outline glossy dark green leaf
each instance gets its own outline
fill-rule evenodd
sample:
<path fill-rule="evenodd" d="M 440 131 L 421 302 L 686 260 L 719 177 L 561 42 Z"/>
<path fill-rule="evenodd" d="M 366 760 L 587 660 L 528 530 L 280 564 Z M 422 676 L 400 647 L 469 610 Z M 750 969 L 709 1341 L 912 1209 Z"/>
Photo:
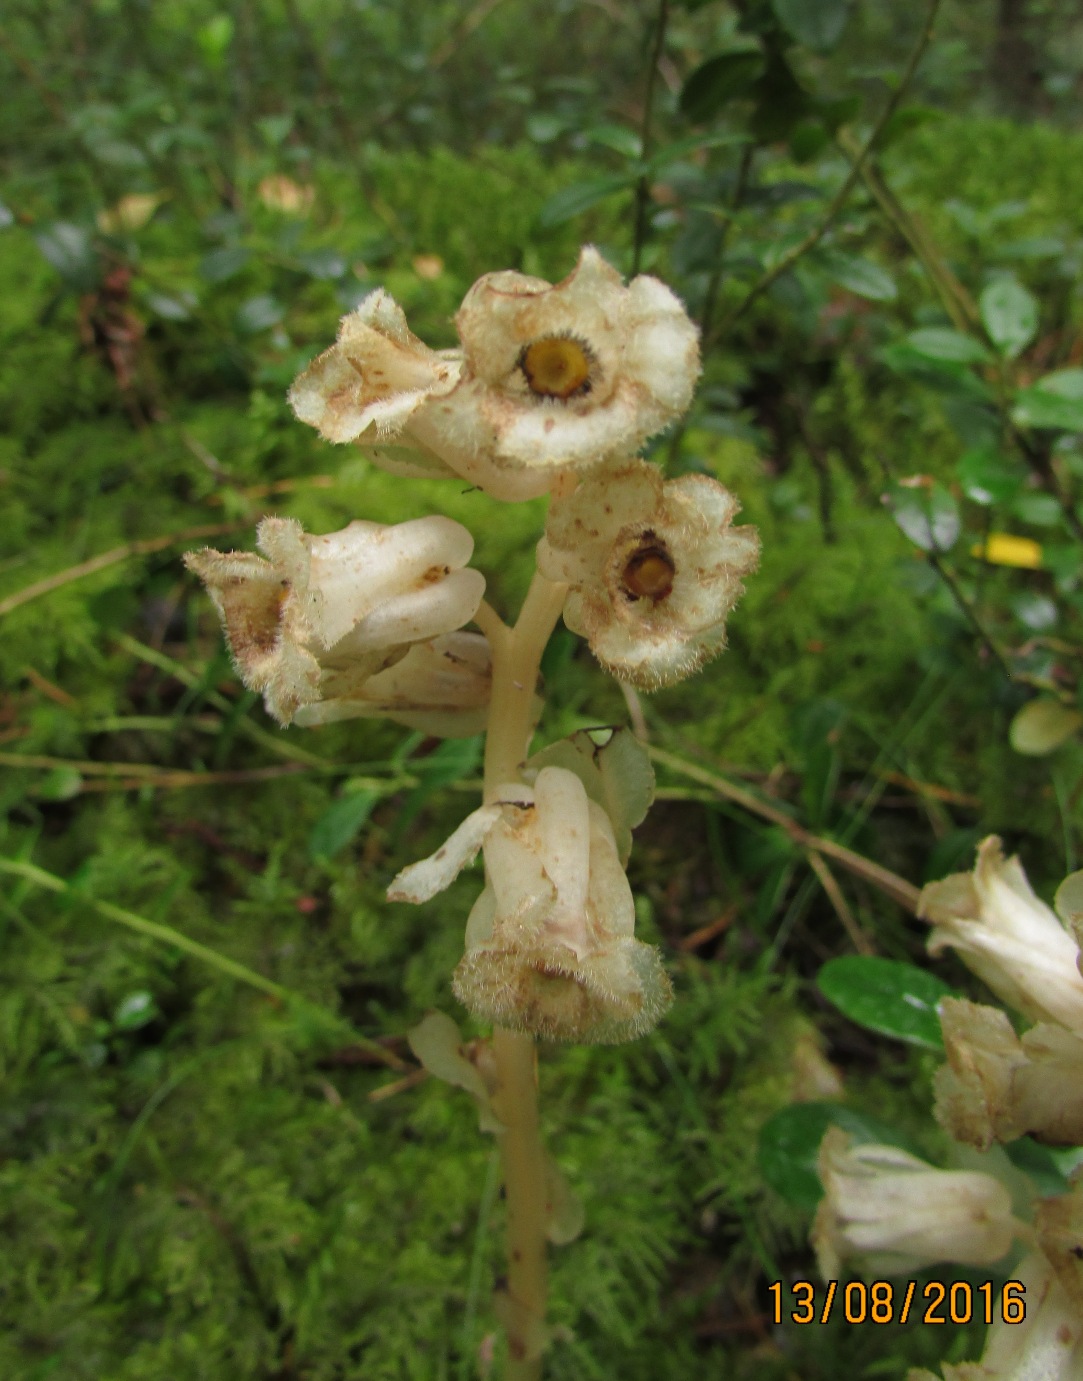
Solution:
<path fill-rule="evenodd" d="M 910 487 L 897 484 L 891 487 L 888 495 L 892 513 L 898 526 L 911 541 L 924 551 L 946 552 L 956 543 L 960 532 L 960 519 L 957 504 L 951 495 L 940 485 Z"/>
<path fill-rule="evenodd" d="M 1083 429 L 1083 368 L 1068 368 L 1044 376 L 1032 387 L 1019 391 L 1016 395 L 1012 418 L 1020 425 L 1078 431 Z"/>
<path fill-rule="evenodd" d="M 765 69 L 764 55 L 758 46 L 750 43 L 713 55 L 693 71 L 684 83 L 679 102 L 681 113 L 688 119 L 698 123 L 707 121 L 722 111 L 729 102 L 746 94 Z"/>
<path fill-rule="evenodd" d="M 931 360 L 965 364 L 986 362 L 989 357 L 988 351 L 979 341 L 953 329 L 944 327 L 928 327 L 911 332 L 906 339 L 911 349 Z"/>
<path fill-rule="evenodd" d="M 160 1013 L 151 992 L 139 990 L 128 994 L 118 1005 L 113 1016 L 114 1028 L 121 1031 L 131 1031 L 139 1029 L 156 1019 Z"/>
<path fill-rule="evenodd" d="M 619 192 L 627 192 L 635 183 L 639 173 L 627 173 L 576 184 L 563 189 L 550 198 L 542 207 L 538 215 L 538 226 L 548 228 L 564 223 Z"/>
<path fill-rule="evenodd" d="M 814 1210 L 824 1192 L 816 1169 L 820 1145 L 829 1126 L 839 1126 L 859 1143 L 900 1145 L 907 1149 L 912 1149 L 901 1135 L 876 1119 L 856 1112 L 842 1105 L 826 1102 L 803 1102 L 785 1107 L 768 1120 L 761 1129 L 758 1146 L 760 1172 L 766 1183 L 786 1200 L 810 1212 Z"/>
<path fill-rule="evenodd" d="M 68 222 L 56 222 L 35 234 L 34 239 L 40 251 L 49 264 L 56 270 L 69 287 L 81 292 L 91 292 L 97 285 L 100 275 L 99 262 L 90 233 L 83 227 Z"/>
<path fill-rule="evenodd" d="M 829 960 L 821 969 L 817 980 L 821 993 L 851 1020 L 873 1031 L 929 1049 L 940 1050 L 943 1046 L 937 1004 L 945 997 L 955 995 L 950 987 L 933 974 L 904 962 L 873 956 L 852 955 Z"/>
<path fill-rule="evenodd" d="M 894 301 L 897 296 L 897 287 L 891 275 L 879 265 L 869 260 L 837 251 L 825 251 L 820 257 L 820 262 L 833 282 L 853 293 L 869 300 L 885 302 Z"/>
<path fill-rule="evenodd" d="M 1037 333 L 1039 318 L 1038 302 L 1031 293 L 1014 278 L 1003 277 L 989 284 L 983 291 L 980 298 L 980 311 L 986 330 L 1001 354 L 1010 359 L 1015 358 L 1031 343 Z"/>
<path fill-rule="evenodd" d="M 335 802 L 318 820 L 311 831 L 308 842 L 308 856 L 314 860 L 331 858 L 353 841 L 369 818 L 380 797 L 377 792 L 362 790 L 346 795 Z"/>
<path fill-rule="evenodd" d="M 957 474 L 965 495 L 974 502 L 984 505 L 1000 504 L 1008 501 L 1017 495 L 1025 482 L 1025 476 L 1021 471 L 1020 464 L 1009 459 L 992 447 L 976 447 L 966 452 L 958 461 Z"/>
<path fill-rule="evenodd" d="M 798 42 L 820 53 L 829 52 L 838 42 L 846 26 L 850 11 L 849 0 L 771 0 L 774 13 L 787 32 Z"/>

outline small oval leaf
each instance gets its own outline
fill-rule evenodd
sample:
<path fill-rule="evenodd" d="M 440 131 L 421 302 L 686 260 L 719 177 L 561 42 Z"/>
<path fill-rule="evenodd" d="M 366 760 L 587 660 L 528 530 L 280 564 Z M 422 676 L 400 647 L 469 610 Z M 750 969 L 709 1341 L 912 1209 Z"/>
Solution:
<path fill-rule="evenodd" d="M 1020 754 L 1031 756 L 1044 756 L 1054 751 L 1075 735 L 1083 724 L 1083 713 L 1052 698 L 1040 697 L 1027 703 L 1015 715 L 1009 731 L 1009 738 L 1012 748 Z"/>
<path fill-rule="evenodd" d="M 1039 319 L 1038 303 L 1031 293 L 1014 278 L 1004 277 L 994 281 L 983 290 L 980 300 L 981 317 L 990 337 L 1002 355 L 1010 359 L 1015 358 L 1030 344 L 1037 332 Z"/>
<path fill-rule="evenodd" d="M 879 957 L 853 955 L 830 960 L 821 968 L 817 982 L 821 992 L 850 1019 L 869 1029 L 928 1049 L 941 1050 L 943 1046 L 937 1005 L 945 997 L 954 995 L 950 987 L 934 975 L 911 964 Z"/>

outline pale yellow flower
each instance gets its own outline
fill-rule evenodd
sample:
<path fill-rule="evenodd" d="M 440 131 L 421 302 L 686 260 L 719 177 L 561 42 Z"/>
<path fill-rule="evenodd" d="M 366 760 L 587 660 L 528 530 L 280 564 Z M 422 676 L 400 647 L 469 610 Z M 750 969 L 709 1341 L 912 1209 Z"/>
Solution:
<path fill-rule="evenodd" d="M 948 1063 L 935 1074 L 936 1118 L 956 1140 L 986 1150 L 994 1142 L 1007 1143 L 1027 1133 L 1046 1143 L 1069 1145 L 1083 1144 L 1083 1038 L 1054 1023 L 1042 1023 L 1018 1037 L 1004 1011 L 950 997 L 941 1003 L 940 1017 Z"/>
<path fill-rule="evenodd" d="M 1011 1273 L 1016 1283 L 1012 1308 L 1021 1303 L 1025 1306 L 1025 1316 L 1013 1322 L 1004 1318 L 999 1307 L 987 1337 L 981 1362 L 943 1365 L 943 1381 L 1083 1381 L 1083 1312 L 1065 1291 L 1046 1257 L 1037 1251 L 1027 1256 Z M 940 1381 L 934 1374 L 926 1370 L 911 1369 L 907 1381 Z"/>
<path fill-rule="evenodd" d="M 595 656 L 611 673 L 644 689 L 653 689 L 687 677 L 725 647 L 726 618 L 743 592 L 742 578 L 756 568 L 760 544 L 755 528 L 731 526 L 740 506 L 732 494 L 712 478 L 693 473 L 665 483 L 656 467 L 633 457 L 590 473 L 568 497 L 554 501 L 538 551 L 538 567 L 549 579 L 571 585 L 563 615 L 568 628 L 587 637 Z"/>
<path fill-rule="evenodd" d="M 500 789 L 499 800 L 472 813 L 435 855 L 402 871 L 388 889 L 391 900 L 422 902 L 442 890 L 483 847 L 487 882 L 467 921 L 465 954 L 456 971 L 453 988 L 461 1001 L 480 1019 L 554 1040 L 614 1043 L 634 1038 L 653 1027 L 671 1002 L 670 986 L 656 950 L 634 939 L 635 908 L 607 814 L 587 794 L 579 776 L 563 767 L 542 767 L 532 787 L 514 783 Z"/>
<path fill-rule="evenodd" d="M 461 377 L 447 396 L 426 405 L 412 418 L 411 431 L 460 474 L 499 499 L 519 500 L 547 493 L 561 471 L 590 469 L 609 457 L 627 455 L 687 410 L 699 370 L 697 331 L 677 297 L 657 279 L 641 275 L 624 287 L 618 273 L 592 247 L 585 247 L 574 271 L 558 285 L 511 271 L 486 274 L 470 289 L 455 320 L 464 352 Z"/>
<path fill-rule="evenodd" d="M 430 735 L 445 738 L 469 737 L 484 732 L 487 722 L 492 670 L 488 641 L 480 634 L 457 631 L 410 646 L 404 657 L 372 675 L 348 666 L 338 669 L 326 667 L 321 682 L 322 699 L 298 709 L 293 721 L 302 726 L 313 726 L 354 718 L 384 717 Z"/>
<path fill-rule="evenodd" d="M 484 592 L 484 576 L 465 567 L 474 547 L 468 530 L 444 516 L 431 516 L 391 526 L 357 520 L 341 531 L 323 536 L 307 535 L 296 520 L 267 518 L 258 526 L 257 545 L 269 560 L 249 553 L 222 553 L 209 549 L 187 554 L 184 563 L 204 581 L 221 618 L 238 672 L 246 686 L 263 694 L 268 712 L 283 725 L 292 722 L 300 709 L 323 700 L 329 683 L 333 693 L 354 692 L 367 680 L 405 657 L 411 645 L 428 641 L 460 627 L 475 615 Z M 401 676 L 396 681 L 396 692 L 402 691 Z"/>
<path fill-rule="evenodd" d="M 853 1144 L 850 1137 L 835 1126 L 827 1132 L 821 1144 L 818 1169 L 825 1193 L 816 1214 L 811 1236 L 822 1278 L 837 1279 L 843 1258 L 859 1256 L 872 1274 L 912 1274 L 939 1261 L 984 1266 L 1005 1256 L 1019 1227 L 1012 1215 L 1010 1194 L 998 1180 L 981 1172 L 939 1170 L 893 1145 Z"/>
<path fill-rule="evenodd" d="M 336 443 L 355 442 L 366 449 L 372 459 L 391 472 L 417 477 L 447 477 L 455 473 L 407 431 L 410 420 L 429 399 L 442 397 L 453 388 L 459 373 L 459 360 L 453 352 L 434 352 L 409 330 L 402 308 L 382 289 L 367 296 L 356 310 L 342 319 L 336 344 L 321 354 L 295 381 L 287 395 L 297 417 L 317 429 L 324 438 Z"/>
<path fill-rule="evenodd" d="M 935 924 L 927 947 L 934 956 L 947 946 L 955 949 L 963 960 L 1005 1003 L 1035 1020 L 1052 1021 L 1083 1035 L 1083 978 L 1077 965 L 1079 946 L 1053 911 L 1035 895 L 1017 858 L 1005 860 L 999 839 L 992 835 L 981 843 L 973 873 L 953 875 L 923 888 L 918 913 Z"/>

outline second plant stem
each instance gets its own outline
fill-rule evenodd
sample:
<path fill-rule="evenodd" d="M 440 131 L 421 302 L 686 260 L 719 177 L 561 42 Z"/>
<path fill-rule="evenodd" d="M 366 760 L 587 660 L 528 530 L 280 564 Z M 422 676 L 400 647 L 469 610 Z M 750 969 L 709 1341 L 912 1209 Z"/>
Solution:
<path fill-rule="evenodd" d="M 498 1028 L 492 1033 L 497 1082 L 494 1107 L 505 1128 L 500 1138 L 507 1216 L 507 1282 L 503 1316 L 508 1345 L 507 1381 L 539 1381 L 544 1345 L 548 1270 L 546 1245 L 547 1181 L 545 1154 L 540 1135 L 535 1047 L 532 1035 Z M 501 786 L 518 780 L 533 728 L 536 687 L 542 654 L 562 609 L 567 589 L 536 572 L 514 629 L 506 627 L 486 605 L 477 621 L 489 638 L 492 655 L 492 690 L 485 758 L 484 792 L 486 804 L 498 799 Z"/>

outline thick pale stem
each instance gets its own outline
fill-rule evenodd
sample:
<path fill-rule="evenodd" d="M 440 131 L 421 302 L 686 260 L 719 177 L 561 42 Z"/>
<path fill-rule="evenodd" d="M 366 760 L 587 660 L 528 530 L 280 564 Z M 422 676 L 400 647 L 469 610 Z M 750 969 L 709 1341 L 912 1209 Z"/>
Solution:
<path fill-rule="evenodd" d="M 492 1042 L 498 1079 L 495 1108 L 506 1129 L 500 1138 L 506 1200 L 508 1269 L 504 1317 L 509 1353 L 506 1381 L 536 1381 L 540 1378 L 547 1288 L 545 1155 L 540 1138 L 534 1042 L 531 1036 L 497 1028 Z M 516 780 L 531 738 L 535 689 L 542 654 L 564 603 L 567 588 L 536 573 L 514 629 L 487 622 L 493 661 L 493 682 L 485 760 L 485 799 L 492 802 L 502 784 Z"/>

